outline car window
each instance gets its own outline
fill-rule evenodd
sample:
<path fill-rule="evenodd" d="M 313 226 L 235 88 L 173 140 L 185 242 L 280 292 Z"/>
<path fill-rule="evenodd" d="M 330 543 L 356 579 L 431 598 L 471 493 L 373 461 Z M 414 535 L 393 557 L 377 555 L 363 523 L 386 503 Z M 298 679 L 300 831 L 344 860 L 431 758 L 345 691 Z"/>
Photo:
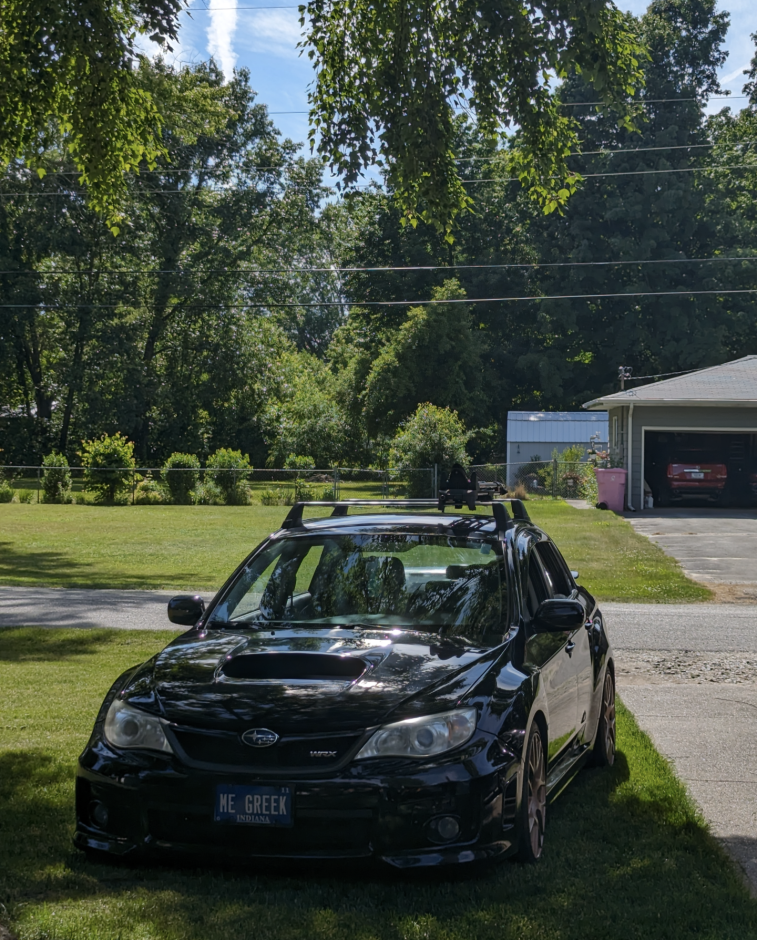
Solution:
<path fill-rule="evenodd" d="M 535 544 L 535 550 L 538 554 L 551 588 L 553 596 L 569 597 L 573 590 L 573 585 L 567 567 L 555 546 L 546 540 Z"/>
<path fill-rule="evenodd" d="M 492 539 L 473 539 L 421 534 L 374 533 L 300 536 L 272 542 L 250 562 L 211 616 L 211 622 L 249 623 L 278 622 L 335 625 L 360 622 L 460 635 L 502 632 L 506 613 L 507 588 L 500 542 Z"/>
<path fill-rule="evenodd" d="M 553 596 L 552 585 L 542 563 L 536 543 L 530 551 L 528 569 L 528 586 L 526 604 L 529 619 L 533 619 L 540 602 Z M 527 623 L 526 630 L 525 661 L 536 666 L 541 666 L 566 644 L 568 634 L 560 632 L 539 633 L 535 634 L 531 625 Z"/>

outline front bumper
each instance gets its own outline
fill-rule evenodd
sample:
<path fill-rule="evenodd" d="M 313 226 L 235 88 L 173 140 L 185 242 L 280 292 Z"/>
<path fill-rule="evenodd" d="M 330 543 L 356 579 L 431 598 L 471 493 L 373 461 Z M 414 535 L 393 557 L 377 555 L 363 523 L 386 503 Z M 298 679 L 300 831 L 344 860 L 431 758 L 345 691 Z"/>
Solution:
<path fill-rule="evenodd" d="M 102 740 L 87 748 L 80 760 L 76 790 L 76 847 L 129 856 L 167 852 L 252 858 L 375 858 L 397 867 L 416 867 L 494 859 L 515 850 L 519 759 L 495 738 L 482 733 L 456 757 L 419 767 L 400 760 L 353 764 L 330 777 L 256 777 L 254 773 L 199 770 L 182 766 L 176 758 L 113 751 Z M 293 792 L 293 826 L 285 828 L 214 822 L 213 815 L 215 793 L 218 783 L 289 786 Z M 442 815 L 457 818 L 461 832 L 451 843 L 434 841 L 429 822 Z M 107 808 L 107 823 L 96 822 L 98 804 Z"/>

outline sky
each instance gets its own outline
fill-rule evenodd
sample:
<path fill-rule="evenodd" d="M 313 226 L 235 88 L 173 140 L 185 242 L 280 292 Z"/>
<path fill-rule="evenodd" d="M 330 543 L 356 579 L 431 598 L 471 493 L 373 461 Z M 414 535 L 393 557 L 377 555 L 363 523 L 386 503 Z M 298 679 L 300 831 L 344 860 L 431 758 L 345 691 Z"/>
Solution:
<path fill-rule="evenodd" d="M 314 74 L 309 60 L 297 47 L 300 37 L 298 5 L 282 0 L 191 0 L 191 11 L 181 15 L 180 44 L 175 46 L 173 57 L 179 62 L 195 63 L 213 56 L 227 75 L 235 67 L 249 68 L 252 87 L 258 92 L 258 101 L 267 105 L 277 128 L 285 136 L 303 144 L 307 139 L 307 88 Z M 734 95 L 741 95 L 744 80 L 743 72 L 755 52 L 750 34 L 757 32 L 757 5 L 754 0 L 728 0 L 720 6 L 731 13 L 731 25 L 727 38 L 728 58 L 720 73 L 722 86 Z M 647 0 L 619 0 L 618 5 L 638 15 L 646 9 Z M 718 111 L 726 102 L 711 101 L 709 110 Z M 737 110 L 744 102 L 734 98 L 732 107 Z"/>

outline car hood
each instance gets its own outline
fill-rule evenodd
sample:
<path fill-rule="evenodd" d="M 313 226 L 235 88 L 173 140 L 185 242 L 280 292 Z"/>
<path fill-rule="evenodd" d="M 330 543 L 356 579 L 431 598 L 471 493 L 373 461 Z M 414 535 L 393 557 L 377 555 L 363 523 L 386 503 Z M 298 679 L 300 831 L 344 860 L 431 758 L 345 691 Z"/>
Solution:
<path fill-rule="evenodd" d="M 394 716 L 398 719 L 438 710 L 447 702 L 452 708 L 485 674 L 503 650 L 476 647 L 459 639 L 444 639 L 432 634 L 398 630 L 317 630 L 298 628 L 265 633 L 231 633 L 227 630 L 182 636 L 133 674 L 122 695 L 134 705 L 163 714 L 170 721 L 184 726 L 236 730 L 255 726 L 272 729 L 281 734 L 353 730 L 373 727 Z"/>

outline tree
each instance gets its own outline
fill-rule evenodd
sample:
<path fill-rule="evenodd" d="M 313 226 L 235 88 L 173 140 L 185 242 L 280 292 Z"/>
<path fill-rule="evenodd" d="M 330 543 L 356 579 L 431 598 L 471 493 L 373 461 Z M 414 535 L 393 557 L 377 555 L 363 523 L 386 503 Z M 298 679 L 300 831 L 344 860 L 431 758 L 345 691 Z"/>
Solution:
<path fill-rule="evenodd" d="M 0 307 L 0 395 L 31 425 L 45 430 L 41 444 L 27 444 L 26 453 L 45 453 L 52 444 L 72 457 L 70 441 L 120 428 L 134 440 L 142 465 L 160 462 L 174 450 L 205 455 L 219 446 L 239 447 L 263 464 L 267 454 L 260 417 L 283 383 L 280 362 L 294 341 L 323 351 L 335 321 L 326 317 L 292 325 L 293 306 L 279 327 L 276 304 L 294 302 L 306 292 L 310 300 L 330 299 L 334 284 L 306 274 L 292 280 L 256 272 L 265 268 L 299 267 L 310 246 L 328 256 L 319 210 L 323 193 L 320 164 L 297 157 L 297 144 L 279 138 L 262 105 L 256 103 L 245 72 L 227 84 L 212 65 L 175 70 L 161 62 L 142 66 L 143 81 L 164 117 L 163 138 L 171 159 L 128 181 L 127 216 L 116 239 L 89 205 L 73 167 L 62 150 L 46 154 L 47 175 L 43 179 L 14 164 L 0 182 L 0 193 L 17 195 L 0 199 L 0 271 L 0 291 L 8 307 Z"/>
<path fill-rule="evenodd" d="M 464 300 L 465 295 L 457 281 L 451 280 L 432 290 L 432 299 L 439 302 L 409 309 L 405 320 L 397 330 L 391 334 L 370 365 L 365 378 L 364 388 L 356 393 L 361 401 L 369 434 L 392 434 L 400 423 L 413 413 L 420 402 L 424 401 L 459 411 L 469 420 L 475 421 L 481 386 L 481 335 L 472 329 L 470 313 L 463 304 L 445 302 Z"/>
<path fill-rule="evenodd" d="M 436 225 L 450 240 L 453 220 L 471 201 L 461 181 L 456 162 L 454 106 L 458 105 L 472 115 L 485 136 L 495 138 L 503 128 L 517 127 L 519 144 L 513 169 L 549 210 L 565 203 L 570 193 L 572 173 L 565 157 L 577 142 L 574 125 L 562 109 L 549 78 L 579 71 L 592 87 L 595 98 L 616 110 L 622 123 L 629 124 L 627 98 L 639 86 L 642 52 L 629 19 L 608 0 L 564 0 L 560 3 L 474 0 L 430 2 L 372 3 L 367 0 L 309 0 L 300 17 L 307 34 L 303 43 L 317 70 L 311 96 L 311 141 L 349 184 L 380 158 L 404 219 L 414 225 L 421 218 Z"/>
<path fill-rule="evenodd" d="M 144 35 L 170 49 L 169 41 L 177 37 L 177 17 L 184 0 L 91 0 L 84 6 L 63 0 L 3 0 L 0 13 L 0 165 L 21 158 L 44 172 L 39 156 L 59 137 L 89 191 L 92 205 L 114 224 L 126 192 L 125 173 L 165 152 L 161 138 L 159 113 L 132 62 L 139 57 L 137 42 Z"/>

